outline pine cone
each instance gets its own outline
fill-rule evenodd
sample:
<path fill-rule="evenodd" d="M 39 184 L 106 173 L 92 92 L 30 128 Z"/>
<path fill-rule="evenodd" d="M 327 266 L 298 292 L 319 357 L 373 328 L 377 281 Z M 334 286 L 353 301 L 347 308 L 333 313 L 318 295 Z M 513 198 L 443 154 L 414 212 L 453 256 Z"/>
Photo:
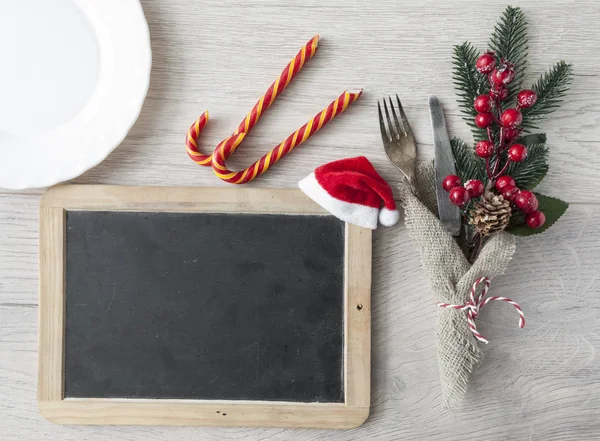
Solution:
<path fill-rule="evenodd" d="M 504 199 L 502 195 L 497 195 L 491 192 L 486 192 L 482 197 L 480 201 L 474 204 L 474 208 L 470 210 L 470 216 L 469 223 L 474 225 L 476 231 L 483 236 L 489 236 L 497 232 L 504 230 L 509 224 L 511 213 L 510 201 Z"/>

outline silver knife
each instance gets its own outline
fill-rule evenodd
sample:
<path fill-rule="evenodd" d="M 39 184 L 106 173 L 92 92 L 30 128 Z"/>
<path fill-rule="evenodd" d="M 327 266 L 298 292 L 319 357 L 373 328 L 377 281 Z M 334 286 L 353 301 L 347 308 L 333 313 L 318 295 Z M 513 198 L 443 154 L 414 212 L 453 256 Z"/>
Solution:
<path fill-rule="evenodd" d="M 438 210 L 441 222 L 451 235 L 455 236 L 459 235 L 461 227 L 461 214 L 458 208 L 451 203 L 449 199 L 448 194 L 443 188 L 442 184 L 444 179 L 447 175 L 456 174 L 456 170 L 450 142 L 441 105 L 436 97 L 432 96 L 429 100 L 429 106 L 433 133 L 434 145 L 434 163 L 435 179 L 437 202 Z"/>

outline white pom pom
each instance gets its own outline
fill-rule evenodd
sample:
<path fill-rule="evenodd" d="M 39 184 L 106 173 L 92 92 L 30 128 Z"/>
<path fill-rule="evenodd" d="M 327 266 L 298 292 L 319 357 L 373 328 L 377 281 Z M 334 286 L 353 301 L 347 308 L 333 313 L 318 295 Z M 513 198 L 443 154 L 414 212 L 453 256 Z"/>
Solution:
<path fill-rule="evenodd" d="M 400 216 L 398 209 L 390 210 L 384 207 L 380 210 L 379 215 L 379 221 L 382 225 L 387 226 L 392 226 L 396 224 L 399 220 Z"/>

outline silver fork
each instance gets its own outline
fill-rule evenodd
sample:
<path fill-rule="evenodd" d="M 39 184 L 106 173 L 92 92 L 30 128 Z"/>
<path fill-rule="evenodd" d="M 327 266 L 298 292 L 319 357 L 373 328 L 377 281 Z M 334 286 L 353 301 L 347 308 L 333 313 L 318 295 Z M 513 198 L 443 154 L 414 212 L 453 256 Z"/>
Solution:
<path fill-rule="evenodd" d="M 416 193 L 415 165 L 417 154 L 417 149 L 415 140 L 407 118 L 400 101 L 398 95 L 396 95 L 398 109 L 402 123 L 401 125 L 395 110 L 391 97 L 388 97 L 389 110 L 385 98 L 382 100 L 387 123 L 387 130 L 383 117 L 381 104 L 378 100 L 378 105 L 380 128 L 385 151 L 388 158 L 402 173 L 408 181 L 413 192 Z M 390 116 L 390 111 L 393 117 L 394 125 Z"/>

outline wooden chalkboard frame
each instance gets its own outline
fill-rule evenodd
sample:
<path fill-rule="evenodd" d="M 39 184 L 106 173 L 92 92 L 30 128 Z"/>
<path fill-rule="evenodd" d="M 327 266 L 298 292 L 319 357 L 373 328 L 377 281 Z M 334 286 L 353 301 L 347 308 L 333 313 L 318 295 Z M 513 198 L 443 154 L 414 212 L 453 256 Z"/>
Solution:
<path fill-rule="evenodd" d="M 368 417 L 370 405 L 371 285 L 371 231 L 347 223 L 345 233 L 344 340 L 344 383 L 345 403 L 297 403 L 293 402 L 153 399 L 95 399 L 65 398 L 63 371 L 64 358 L 66 213 L 71 210 L 81 211 L 158 212 L 264 213 L 297 215 L 323 215 L 328 213 L 297 189 L 156 187 L 134 187 L 91 185 L 65 185 L 52 188 L 45 193 L 40 204 L 40 279 L 38 403 L 41 412 L 48 420 L 60 424 L 191 425 L 333 428 L 350 428 L 360 426 Z"/>

